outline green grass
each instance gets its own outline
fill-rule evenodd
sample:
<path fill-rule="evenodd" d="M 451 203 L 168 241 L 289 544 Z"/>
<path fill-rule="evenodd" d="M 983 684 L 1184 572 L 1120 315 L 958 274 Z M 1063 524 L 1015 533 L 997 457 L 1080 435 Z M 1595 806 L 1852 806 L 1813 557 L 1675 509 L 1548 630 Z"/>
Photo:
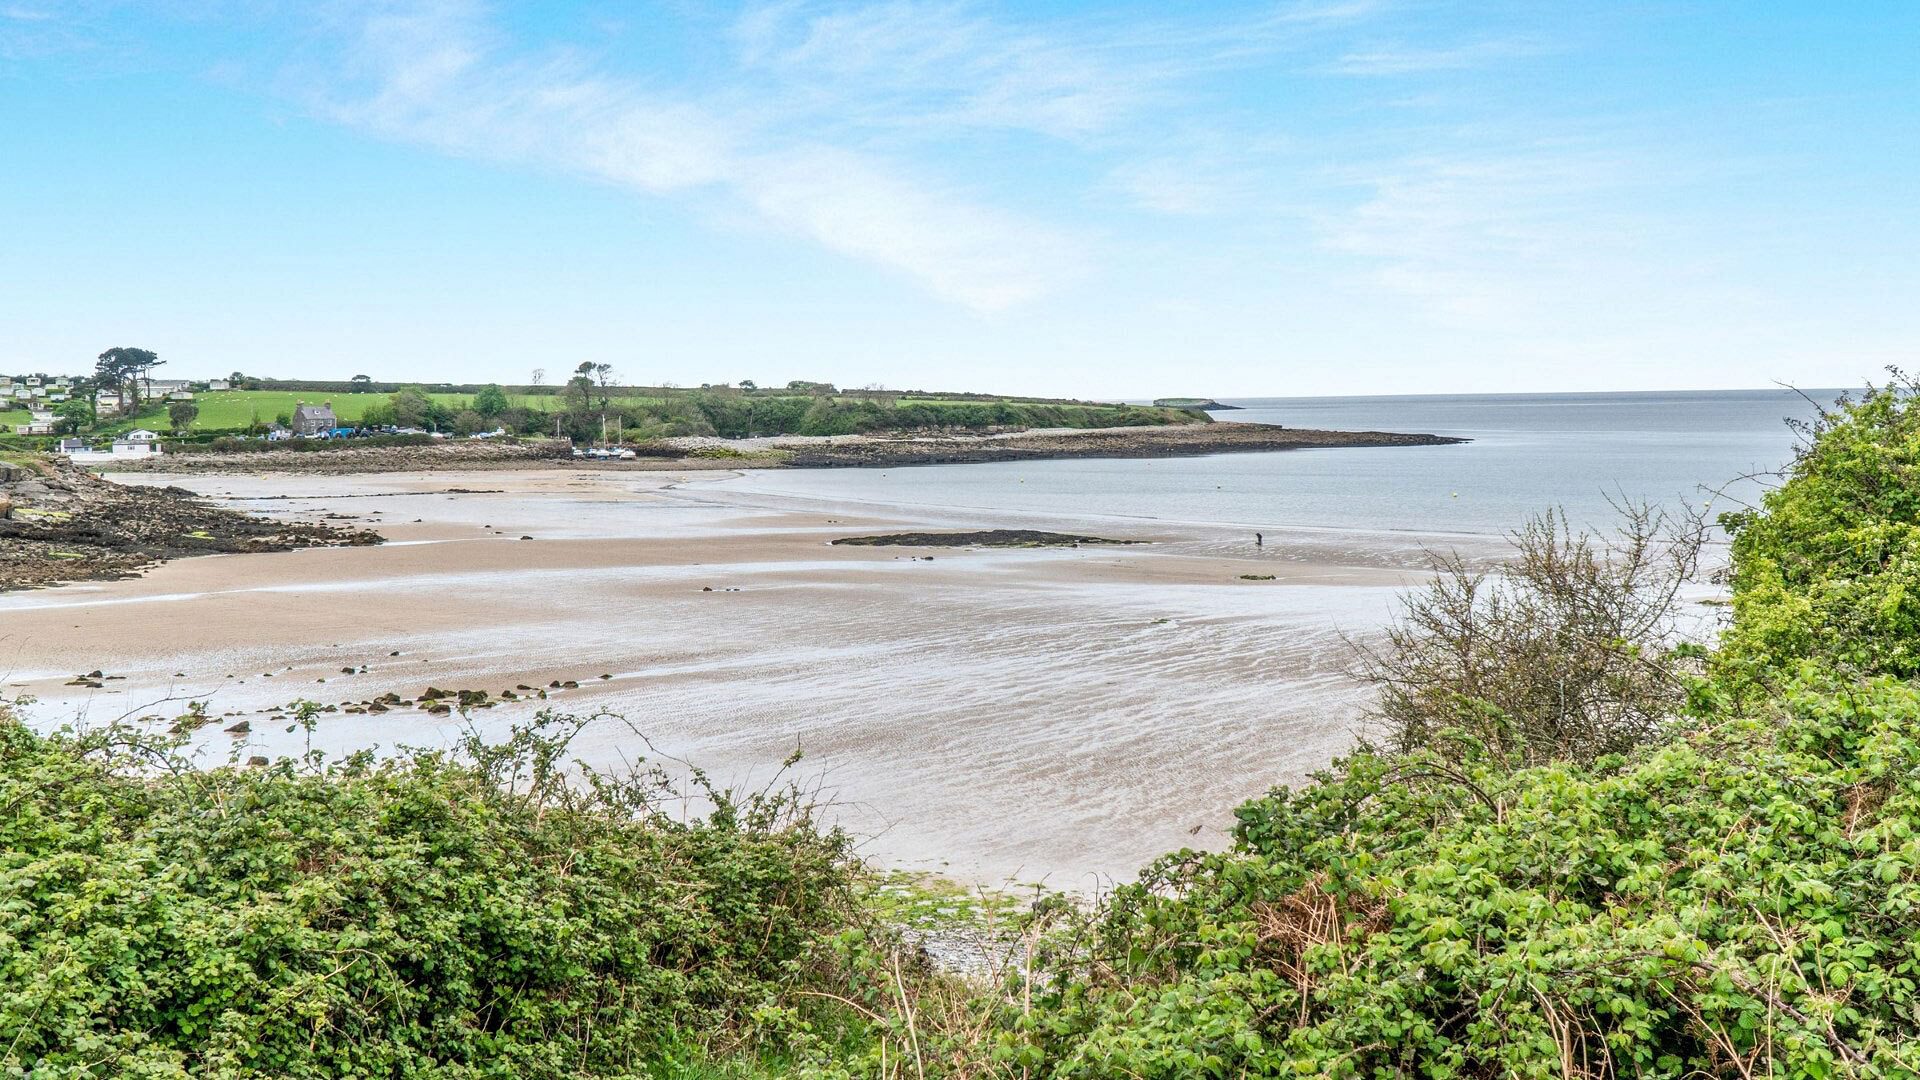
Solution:
<path fill-rule="evenodd" d="M 387 402 L 391 395 L 370 393 L 362 394 L 330 395 L 290 391 L 224 391 L 197 395 L 194 402 L 201 408 L 194 425 L 195 430 L 231 430 L 250 426 L 257 417 L 260 422 L 270 424 L 281 414 L 291 414 L 299 403 L 330 403 L 337 418 L 348 424 L 358 422 L 369 407 Z M 558 401 L 557 397 L 541 396 L 510 400 L 515 404 L 537 409 L 551 409 Z M 462 407 L 470 401 L 470 395 L 434 393 L 428 397 L 453 407 Z"/>
<path fill-rule="evenodd" d="M 347 424 L 357 423 L 371 406 L 388 402 L 391 395 L 382 393 L 328 394 L 306 391 L 215 391 L 196 395 L 195 402 L 201 409 L 193 428 L 198 431 L 232 430 L 251 426 L 257 414 L 260 423 L 272 423 L 279 414 L 291 414 L 298 403 L 330 403 L 338 419 Z M 563 399 L 557 394 L 508 394 L 510 406 L 545 412 L 563 408 Z M 428 397 L 458 410 L 467 406 L 473 395 L 429 392 Z M 615 399 L 625 404 L 659 404 L 662 399 L 648 395 L 620 396 Z M 164 418 L 164 410 L 150 415 Z"/>

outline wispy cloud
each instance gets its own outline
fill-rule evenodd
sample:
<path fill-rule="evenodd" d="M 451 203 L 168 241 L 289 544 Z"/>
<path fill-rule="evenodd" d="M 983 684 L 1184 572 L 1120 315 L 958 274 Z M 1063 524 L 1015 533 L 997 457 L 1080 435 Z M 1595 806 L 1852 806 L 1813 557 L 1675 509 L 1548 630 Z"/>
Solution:
<path fill-rule="evenodd" d="M 933 125 L 1023 129 L 1059 137 L 1074 137 L 1106 129 L 1151 95 L 1167 73 L 1126 54 L 1113 40 L 1096 37 L 1068 41 L 1034 28 L 992 20 L 967 5 L 903 0 L 828 7 L 784 1 L 749 6 L 733 28 L 741 61 L 749 71 L 801 87 L 814 103 L 884 125 Z"/>
<path fill-rule="evenodd" d="M 1523 40 L 1489 40 L 1442 48 L 1395 46 L 1349 52 L 1341 56 L 1329 68 L 1335 73 L 1359 76 L 1395 76 L 1475 69 L 1503 61 L 1538 56 L 1550 51 L 1542 43 Z"/>
<path fill-rule="evenodd" d="M 476 6 L 455 0 L 401 6 L 384 5 L 362 12 L 348 41 L 345 82 L 308 72 L 318 110 L 333 120 L 452 153 L 565 170 L 655 195 L 714 188 L 777 229 L 807 238 L 835 252 L 908 275 L 944 298 L 984 313 L 1035 299 L 1077 277 L 1085 257 L 1080 243 L 1064 231 L 980 204 L 960 188 L 915 176 L 875 154 L 760 127 L 733 111 L 686 97 L 648 91 L 633 80 L 601 73 L 566 53 L 521 57 L 496 38 Z"/>
<path fill-rule="evenodd" d="M 1534 140 L 1503 147 L 1420 157 L 1385 164 L 1353 178 L 1371 194 L 1353 207 L 1327 214 L 1320 222 L 1322 241 L 1329 249 L 1365 259 L 1379 284 L 1419 300 L 1436 318 L 1462 325 L 1518 328 L 1566 317 L 1582 299 L 1595 300 L 1603 282 L 1634 281 L 1612 271 L 1633 264 L 1649 233 L 1648 222 L 1631 211 L 1634 191 L 1658 183 L 1663 172 L 1652 160 L 1613 149 L 1558 140 Z"/>

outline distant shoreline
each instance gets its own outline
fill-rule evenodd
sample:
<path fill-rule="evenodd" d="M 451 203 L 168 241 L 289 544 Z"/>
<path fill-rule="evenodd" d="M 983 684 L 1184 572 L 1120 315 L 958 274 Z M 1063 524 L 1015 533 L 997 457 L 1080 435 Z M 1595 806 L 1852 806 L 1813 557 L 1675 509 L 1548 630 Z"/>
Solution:
<path fill-rule="evenodd" d="M 625 460 L 576 460 L 564 443 L 453 440 L 427 447 L 342 448 L 309 451 L 275 450 L 235 453 L 169 453 L 150 460 L 117 464 L 113 471 L 179 473 L 311 472 L 332 474 L 514 468 L 550 468 L 562 463 L 582 468 L 655 471 L 762 468 L 888 468 L 921 465 L 1085 458 L 1158 458 L 1316 448 L 1437 446 L 1464 443 L 1467 439 L 1418 433 L 1330 431 L 1248 423 L 1018 431 L 983 435 L 925 434 L 822 436 L 778 436 L 742 439 L 686 437 L 631 444 L 637 457 Z"/>

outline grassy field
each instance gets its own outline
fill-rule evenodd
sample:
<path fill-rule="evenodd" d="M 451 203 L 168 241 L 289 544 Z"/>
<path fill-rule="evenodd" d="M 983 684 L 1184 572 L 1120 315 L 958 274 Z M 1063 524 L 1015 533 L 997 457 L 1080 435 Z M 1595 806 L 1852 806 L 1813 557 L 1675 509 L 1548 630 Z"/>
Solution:
<path fill-rule="evenodd" d="M 228 430 L 250 426 L 256 420 L 270 424 L 281 414 L 291 414 L 298 403 L 329 402 L 341 422 L 349 424 L 359 421 L 369 407 L 387 402 L 391 395 L 374 393 L 333 395 L 286 391 L 229 391 L 200 394 L 194 399 L 200 410 L 194 426 L 196 430 Z M 509 396 L 512 405 L 547 411 L 557 406 L 561 399 L 554 395 Z M 428 397 L 456 409 L 465 408 L 471 395 L 434 393 Z"/>

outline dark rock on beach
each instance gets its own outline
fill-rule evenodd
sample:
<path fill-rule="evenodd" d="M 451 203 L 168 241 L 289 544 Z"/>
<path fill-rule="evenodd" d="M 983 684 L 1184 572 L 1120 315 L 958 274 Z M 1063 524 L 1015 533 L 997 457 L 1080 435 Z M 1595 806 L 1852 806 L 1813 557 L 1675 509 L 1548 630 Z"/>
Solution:
<path fill-rule="evenodd" d="M 1093 545 L 1123 545 L 1141 543 L 1146 541 L 1122 540 L 1031 530 L 1001 529 L 954 533 L 937 533 L 917 532 L 851 537 L 833 540 L 833 545 L 868 546 L 957 547 L 1047 547 Z"/>
<path fill-rule="evenodd" d="M 49 586 L 72 581 L 126 578 L 160 562 L 188 556 L 222 553 L 285 551 L 303 547 L 369 545 L 381 542 L 379 535 L 361 530 L 322 525 L 276 521 L 215 507 L 184 489 L 127 486 L 108 482 L 63 462 L 36 462 L 6 465 L 0 493 L 0 591 Z"/>

